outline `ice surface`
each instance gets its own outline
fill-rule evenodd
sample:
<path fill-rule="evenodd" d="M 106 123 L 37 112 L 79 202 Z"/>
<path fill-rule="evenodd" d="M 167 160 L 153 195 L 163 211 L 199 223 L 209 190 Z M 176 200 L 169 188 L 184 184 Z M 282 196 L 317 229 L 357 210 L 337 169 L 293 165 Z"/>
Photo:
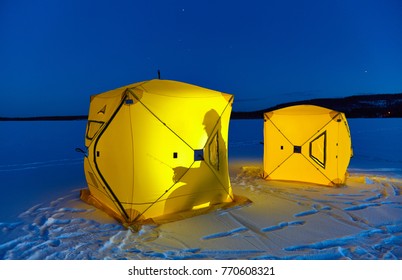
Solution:
<path fill-rule="evenodd" d="M 76 147 L 83 148 L 85 127 L 85 121 L 51 122 L 0 122 L 1 140 L 0 184 L 3 194 L 0 198 L 0 259 L 313 259 L 402 259 L 402 199 L 400 194 L 402 186 L 402 149 L 400 144 L 402 137 L 402 119 L 349 119 L 354 155 L 349 167 L 349 177 L 345 187 L 334 188 L 298 183 L 265 181 L 261 178 L 263 153 L 263 120 L 231 120 L 229 136 L 229 159 L 231 182 L 235 193 L 249 198 L 254 202 L 247 206 L 222 210 L 159 226 L 145 226 L 137 233 L 131 232 L 101 211 L 79 200 L 79 190 L 86 187 L 83 171 L 82 154 L 74 152 Z"/>

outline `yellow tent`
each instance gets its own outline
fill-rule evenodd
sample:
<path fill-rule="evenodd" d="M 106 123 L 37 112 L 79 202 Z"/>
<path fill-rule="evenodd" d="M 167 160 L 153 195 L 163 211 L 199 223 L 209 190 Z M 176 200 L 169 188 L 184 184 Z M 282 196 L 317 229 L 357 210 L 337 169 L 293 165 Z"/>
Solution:
<path fill-rule="evenodd" d="M 264 113 L 264 177 L 268 180 L 283 180 L 309 182 L 324 185 L 335 186 L 344 184 L 346 179 L 346 172 L 352 153 L 350 133 L 345 114 L 325 108 L 311 105 L 297 105 Z"/>
<path fill-rule="evenodd" d="M 152 80 L 132 84 L 91 97 L 85 143 L 88 153 L 84 160 L 84 167 L 88 188 L 81 192 L 81 199 L 102 209 L 128 226 L 149 222 L 160 222 L 171 219 L 177 219 L 220 205 L 234 201 L 228 173 L 228 161 L 227 142 L 229 121 L 233 96 L 219 92 L 180 82 L 165 80 Z"/>

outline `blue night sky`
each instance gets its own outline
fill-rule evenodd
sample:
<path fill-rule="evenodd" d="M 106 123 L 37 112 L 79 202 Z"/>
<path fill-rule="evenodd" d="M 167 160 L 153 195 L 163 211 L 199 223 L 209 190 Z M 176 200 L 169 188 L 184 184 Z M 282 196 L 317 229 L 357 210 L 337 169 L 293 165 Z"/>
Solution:
<path fill-rule="evenodd" d="M 162 78 L 181 81 L 229 93 L 235 95 L 234 110 L 241 111 L 260 109 L 283 102 L 322 97 L 335 97 L 367 93 L 402 93 L 402 1 L 396 0 L 338 0 L 217 1 L 210 0 L 194 1 L 150 1 L 20 0 L 0 0 L 0 116 L 71 115 L 88 113 L 89 96 L 131 83 L 156 78 L 160 68 Z"/>

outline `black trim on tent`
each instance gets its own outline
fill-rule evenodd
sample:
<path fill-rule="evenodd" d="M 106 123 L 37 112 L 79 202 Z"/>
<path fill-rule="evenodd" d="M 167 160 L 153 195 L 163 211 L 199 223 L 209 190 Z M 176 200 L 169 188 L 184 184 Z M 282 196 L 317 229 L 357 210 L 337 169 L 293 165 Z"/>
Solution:
<path fill-rule="evenodd" d="M 294 146 L 294 149 L 293 153 L 302 153 L 302 146 Z"/>
<path fill-rule="evenodd" d="M 309 143 L 309 154 L 310 158 L 314 160 L 318 165 L 325 169 L 326 167 L 326 157 L 327 139 L 326 135 L 327 137 L 326 131 L 325 131 L 319 135 Z M 312 146 L 313 142 L 321 138 L 322 137 L 324 137 L 323 158 L 322 162 L 319 158 L 318 158 L 314 156 L 312 150 Z"/>
<path fill-rule="evenodd" d="M 317 133 L 325 128 L 330 122 L 335 120 L 340 116 L 342 119 L 342 114 L 340 112 L 336 112 L 338 113 L 330 119 L 328 122 L 319 129 Z M 315 164 L 305 156 L 303 155 L 309 163 L 315 167 L 317 171 L 318 171 L 330 182 L 332 182 L 333 181 L 318 168 L 314 165 Z M 306 141 L 303 145 L 309 141 L 312 137 Z"/>
<path fill-rule="evenodd" d="M 95 137 L 98 131 L 103 127 L 104 123 L 105 122 L 100 121 L 88 120 L 87 124 L 86 139 L 91 140 Z M 95 133 L 92 134 L 94 135 L 89 135 L 90 129 L 91 129 L 90 127 L 92 123 L 100 124 L 99 128 L 97 129 Z"/>
<path fill-rule="evenodd" d="M 99 156 L 97 151 L 96 150 L 97 145 L 103 133 L 104 133 L 111 122 L 115 117 L 121 108 L 125 103 L 126 99 L 128 96 L 126 93 L 125 95 L 122 99 L 118 107 L 113 114 L 106 124 L 105 127 L 100 133 L 95 142 L 94 147 L 94 157 L 94 161 L 95 167 L 101 179 L 105 185 L 108 191 L 109 191 L 121 212 L 126 218 L 128 220 L 130 219 L 129 215 L 128 215 L 123 206 L 112 189 L 107 182 L 99 168 L 96 159 Z"/>
<path fill-rule="evenodd" d="M 194 150 L 194 161 L 203 161 L 204 159 L 204 150 L 202 149 L 197 149 L 199 150 Z"/>

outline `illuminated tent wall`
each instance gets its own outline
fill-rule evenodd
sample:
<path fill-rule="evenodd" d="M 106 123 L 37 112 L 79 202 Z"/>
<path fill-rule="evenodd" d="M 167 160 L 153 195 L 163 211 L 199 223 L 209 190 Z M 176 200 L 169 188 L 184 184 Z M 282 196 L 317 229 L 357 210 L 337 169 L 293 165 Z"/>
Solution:
<path fill-rule="evenodd" d="M 283 180 L 309 182 L 324 185 L 335 186 L 344 184 L 346 179 L 346 172 L 352 153 L 350 133 L 345 114 L 325 108 L 311 105 L 298 105 L 272 111 L 264 114 L 264 177 L 268 180 Z"/>
<path fill-rule="evenodd" d="M 192 212 L 215 205 L 230 202 L 234 199 L 229 180 L 227 143 L 229 121 L 233 96 L 223 93 L 180 82 L 165 80 L 151 80 L 126 86 L 100 94 L 91 97 L 85 143 L 88 152 L 84 160 L 84 167 L 88 188 L 81 192 L 81 199 L 102 209 L 125 224 L 130 225 L 150 220 L 154 222 L 166 218 L 179 218 L 174 213 Z"/>

